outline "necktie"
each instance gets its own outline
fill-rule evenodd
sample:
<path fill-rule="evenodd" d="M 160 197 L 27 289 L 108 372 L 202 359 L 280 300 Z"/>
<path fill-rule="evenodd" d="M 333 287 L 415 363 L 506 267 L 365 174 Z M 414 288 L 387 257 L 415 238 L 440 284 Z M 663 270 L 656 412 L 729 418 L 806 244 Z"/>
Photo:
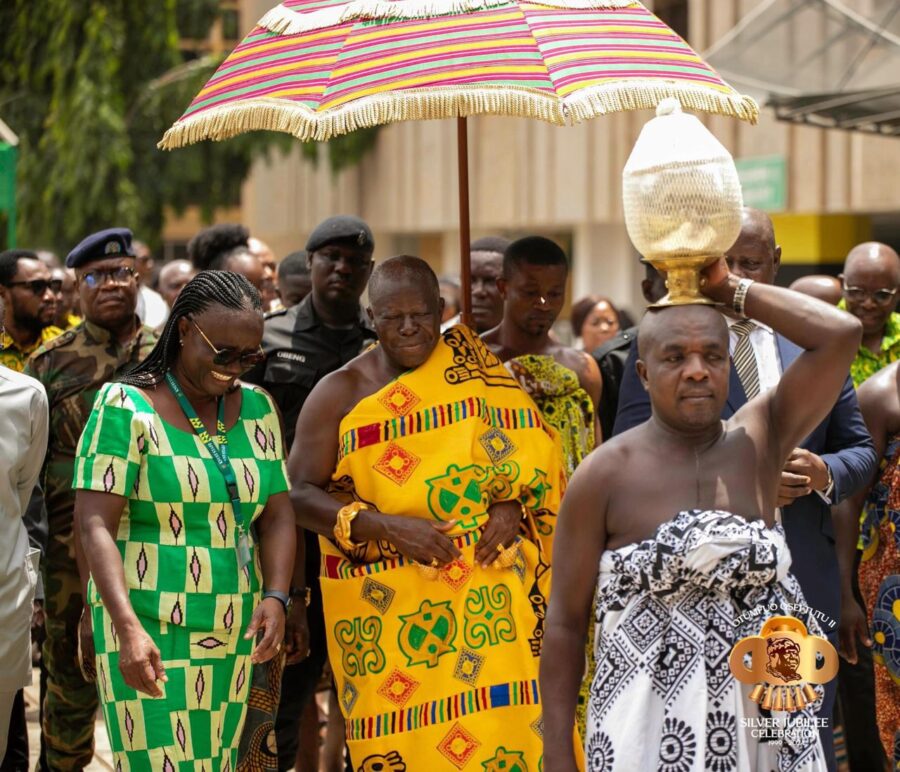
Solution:
<path fill-rule="evenodd" d="M 749 335 L 756 326 L 752 320 L 746 319 L 735 323 L 730 330 L 737 335 L 736 345 L 732 357 L 733 363 L 746 394 L 748 400 L 752 399 L 758 395 L 760 391 L 759 372 L 755 354 Z"/>

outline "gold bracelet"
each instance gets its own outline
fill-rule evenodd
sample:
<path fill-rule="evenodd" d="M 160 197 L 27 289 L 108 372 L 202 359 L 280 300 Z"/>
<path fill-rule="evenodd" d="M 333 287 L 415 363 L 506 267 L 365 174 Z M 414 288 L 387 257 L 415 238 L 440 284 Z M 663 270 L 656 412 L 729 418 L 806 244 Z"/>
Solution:
<path fill-rule="evenodd" d="M 353 520 L 357 517 L 360 511 L 369 509 L 368 505 L 359 501 L 355 501 L 339 509 L 334 529 L 334 536 L 337 543 L 341 548 L 348 551 L 362 546 L 362 543 L 354 543 L 351 538 L 352 524 Z"/>

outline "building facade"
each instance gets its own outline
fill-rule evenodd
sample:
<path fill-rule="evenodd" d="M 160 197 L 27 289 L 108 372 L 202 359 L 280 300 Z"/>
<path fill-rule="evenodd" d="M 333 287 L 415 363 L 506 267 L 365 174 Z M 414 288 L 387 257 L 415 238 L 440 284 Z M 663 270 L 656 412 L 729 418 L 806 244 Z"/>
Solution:
<path fill-rule="evenodd" d="M 621 172 L 642 125 L 652 114 L 648 111 L 602 117 L 577 126 L 562 128 L 527 119 L 477 117 L 469 119 L 470 185 L 472 236 L 538 233 L 555 238 L 570 252 L 573 264 L 571 298 L 599 292 L 634 310 L 640 307 L 639 282 L 642 270 L 624 228 L 621 201 Z M 333 175 L 322 146 L 318 165 L 302 159 L 299 150 L 257 164 L 243 189 L 241 217 L 253 233 L 268 242 L 280 256 L 302 247 L 313 225 L 334 213 L 356 213 L 370 223 L 376 235 L 376 259 L 404 252 L 424 256 L 440 274 L 457 274 L 459 257 L 455 120 L 390 125 L 379 130 L 376 146 L 354 167 Z M 703 119 L 734 155 L 740 167 L 747 202 L 771 210 L 784 252 L 784 282 L 801 272 L 836 271 L 851 246 L 872 237 L 900 246 L 900 140 L 777 122 L 765 108 L 758 126 L 749 126 L 730 118 L 711 117 Z M 686 36 L 697 51 L 705 51 L 763 0 L 656 0 L 655 10 Z M 271 6 L 273 0 L 241 0 L 240 12 L 244 32 Z"/>

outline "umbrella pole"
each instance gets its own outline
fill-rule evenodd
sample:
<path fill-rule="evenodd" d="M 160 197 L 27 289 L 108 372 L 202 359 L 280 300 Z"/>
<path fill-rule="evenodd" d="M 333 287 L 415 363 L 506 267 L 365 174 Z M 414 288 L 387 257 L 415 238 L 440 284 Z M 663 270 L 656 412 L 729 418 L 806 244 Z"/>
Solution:
<path fill-rule="evenodd" d="M 469 200 L 467 117 L 457 117 L 459 211 L 460 233 L 460 271 L 461 287 L 460 294 L 461 322 L 472 327 L 471 310 L 471 276 L 470 253 L 470 223 Z"/>

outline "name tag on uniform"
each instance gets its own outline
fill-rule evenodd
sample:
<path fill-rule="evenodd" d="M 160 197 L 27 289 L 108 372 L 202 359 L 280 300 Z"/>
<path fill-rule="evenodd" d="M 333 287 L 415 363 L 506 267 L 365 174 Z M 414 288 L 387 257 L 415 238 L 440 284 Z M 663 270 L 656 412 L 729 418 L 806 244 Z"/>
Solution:
<path fill-rule="evenodd" d="M 306 363 L 306 356 L 302 354 L 297 353 L 290 351 L 278 351 L 275 358 L 293 361 L 301 363 Z"/>

